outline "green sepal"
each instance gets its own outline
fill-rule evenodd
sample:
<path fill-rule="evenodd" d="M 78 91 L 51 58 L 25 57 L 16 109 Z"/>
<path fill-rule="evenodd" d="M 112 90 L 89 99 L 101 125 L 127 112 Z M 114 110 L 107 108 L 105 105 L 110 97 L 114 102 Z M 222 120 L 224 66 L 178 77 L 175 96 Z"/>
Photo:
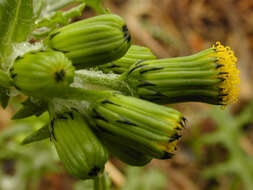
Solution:
<path fill-rule="evenodd" d="M 39 116 L 46 111 L 47 107 L 47 104 L 40 101 L 35 102 L 30 99 L 32 98 L 29 98 L 23 102 L 22 105 L 23 105 L 12 117 L 13 120 L 18 119 L 22 119 L 33 115 L 38 116 Z"/>
<path fill-rule="evenodd" d="M 39 141 L 49 138 L 50 138 L 51 134 L 49 129 L 49 125 L 47 124 L 45 125 L 25 138 L 22 142 L 22 145 L 24 145 Z"/>

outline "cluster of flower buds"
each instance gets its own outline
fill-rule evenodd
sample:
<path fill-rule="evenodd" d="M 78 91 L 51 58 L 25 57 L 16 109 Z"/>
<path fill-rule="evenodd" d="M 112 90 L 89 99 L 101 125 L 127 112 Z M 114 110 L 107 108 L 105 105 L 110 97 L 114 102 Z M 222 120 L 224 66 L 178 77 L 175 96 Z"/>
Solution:
<path fill-rule="evenodd" d="M 172 157 L 185 124 L 185 119 L 181 113 L 171 108 L 158 104 L 164 104 L 189 101 L 197 101 L 220 105 L 226 105 L 236 101 L 238 96 L 239 72 L 236 66 L 236 58 L 231 50 L 223 46 L 219 43 L 208 49 L 193 55 L 175 58 L 157 59 L 148 48 L 131 45 L 131 38 L 125 22 L 121 17 L 111 14 L 106 14 L 76 22 L 55 30 L 45 39 L 43 49 L 26 53 L 17 57 L 9 70 L 9 76 L 4 72 L 0 71 L 0 88 L 8 89 L 14 87 L 29 97 L 22 109 L 18 111 L 14 118 L 21 118 L 33 115 L 38 115 L 47 110 L 50 115 L 51 122 L 24 140 L 24 144 L 47 138 L 51 139 L 64 166 L 70 174 L 81 179 L 87 179 L 95 177 L 104 170 L 104 166 L 108 158 L 108 152 L 127 164 L 138 166 L 145 165 L 153 159 L 168 159 Z M 79 84 L 77 78 L 77 70 L 85 68 L 93 68 L 104 72 L 104 79 L 98 78 L 102 75 L 88 75 L 89 70 L 85 70 L 86 80 L 85 84 Z M 124 91 L 116 88 L 125 85 L 132 92 L 128 94 Z M 117 74 L 110 78 L 112 72 Z M 69 108 L 60 110 L 61 106 Z M 101 87 L 104 81 L 106 88 Z M 91 84 L 99 83 L 100 87 Z M 85 106 L 77 106 L 84 102 Z M 73 105 L 72 100 L 78 103 Z M 55 106 L 59 99 L 59 105 Z"/>

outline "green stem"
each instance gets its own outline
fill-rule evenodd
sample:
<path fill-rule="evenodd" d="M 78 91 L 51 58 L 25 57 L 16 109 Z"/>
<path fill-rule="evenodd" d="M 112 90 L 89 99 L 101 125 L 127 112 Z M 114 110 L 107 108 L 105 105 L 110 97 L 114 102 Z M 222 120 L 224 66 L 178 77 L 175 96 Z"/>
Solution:
<path fill-rule="evenodd" d="M 89 88 L 90 89 L 111 90 L 115 90 L 123 92 L 127 94 L 130 94 L 131 89 L 130 91 L 128 84 L 125 82 L 119 79 L 119 76 L 121 75 L 111 74 L 105 74 L 101 72 L 84 70 L 80 70 L 75 72 L 75 78 L 74 87 L 75 85 L 79 86 L 81 85 Z"/>
<path fill-rule="evenodd" d="M 104 174 L 100 174 L 94 179 L 93 190 L 109 190 L 111 189 L 110 186 L 111 183 L 109 178 L 106 174 L 105 172 Z"/>
<path fill-rule="evenodd" d="M 80 100 L 84 100 L 90 102 L 94 102 L 100 99 L 106 98 L 108 96 L 112 96 L 110 95 L 114 92 L 110 91 L 98 91 L 85 89 L 83 88 L 70 87 L 68 88 L 62 89 L 61 93 L 60 95 L 59 93 L 57 98 L 68 99 Z"/>

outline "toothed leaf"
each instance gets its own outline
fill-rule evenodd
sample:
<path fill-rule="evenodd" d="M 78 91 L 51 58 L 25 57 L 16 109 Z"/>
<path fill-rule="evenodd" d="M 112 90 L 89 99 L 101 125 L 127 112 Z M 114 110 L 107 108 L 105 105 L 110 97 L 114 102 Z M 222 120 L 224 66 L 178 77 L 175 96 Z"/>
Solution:
<path fill-rule="evenodd" d="M 28 36 L 32 29 L 32 25 L 34 21 L 33 0 L 3 0 L 1 1 L 0 2 L 0 29 L 1 27 L 0 34 L 0 52 L 1 58 L 0 62 L 2 63 L 7 61 L 7 57 L 11 52 L 12 47 L 12 43 L 21 42 L 26 40 Z"/>
<path fill-rule="evenodd" d="M 55 12 L 49 16 L 46 16 L 39 20 L 36 25 L 35 28 L 38 29 L 33 32 L 33 35 L 37 38 L 43 37 L 46 36 L 52 31 L 57 28 L 57 27 L 66 25 L 74 18 L 82 15 L 82 13 L 85 7 L 85 5 L 84 3 L 80 4 L 80 5 L 70 9 L 71 10 L 65 11 L 59 11 Z"/>
<path fill-rule="evenodd" d="M 92 8 L 98 13 L 105 13 L 105 11 L 102 7 L 101 4 L 101 0 L 64 0 L 58 1 L 52 0 L 48 0 L 47 3 L 47 12 L 49 13 L 60 9 L 67 6 L 68 5 L 75 3 L 85 3 Z"/>

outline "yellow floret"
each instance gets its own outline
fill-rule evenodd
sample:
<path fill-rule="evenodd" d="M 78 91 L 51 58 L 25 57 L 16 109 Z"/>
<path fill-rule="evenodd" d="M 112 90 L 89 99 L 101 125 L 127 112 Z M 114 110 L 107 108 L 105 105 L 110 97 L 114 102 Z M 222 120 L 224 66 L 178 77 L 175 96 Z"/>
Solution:
<path fill-rule="evenodd" d="M 157 146 L 164 150 L 165 151 L 169 153 L 173 153 L 176 149 L 176 145 L 178 144 L 179 140 L 174 140 L 173 142 L 167 143 L 163 142 L 162 144 L 161 142 L 157 143 Z"/>
<path fill-rule="evenodd" d="M 182 124 L 174 126 L 177 128 L 175 128 L 176 132 L 174 135 L 174 139 L 176 134 L 176 136 L 177 136 L 177 139 L 173 140 L 170 142 L 157 143 L 157 145 L 163 149 L 167 152 L 169 153 L 173 153 L 176 149 L 176 147 L 180 139 L 182 134 L 181 131 L 183 127 L 184 129 L 185 125 L 185 121 L 182 121 Z"/>
<path fill-rule="evenodd" d="M 217 70 L 222 73 L 219 77 L 226 79 L 219 84 L 219 88 L 222 88 L 221 93 L 227 96 L 222 96 L 222 103 L 223 105 L 227 105 L 232 103 L 236 103 L 238 101 L 239 91 L 240 78 L 239 77 L 239 71 L 236 66 L 237 60 L 236 56 L 235 56 L 233 51 L 228 47 L 223 46 L 220 42 L 216 42 L 216 43 L 212 48 L 214 49 L 214 53 L 210 56 L 212 57 L 216 57 L 217 59 L 217 63 L 221 65 Z"/>

